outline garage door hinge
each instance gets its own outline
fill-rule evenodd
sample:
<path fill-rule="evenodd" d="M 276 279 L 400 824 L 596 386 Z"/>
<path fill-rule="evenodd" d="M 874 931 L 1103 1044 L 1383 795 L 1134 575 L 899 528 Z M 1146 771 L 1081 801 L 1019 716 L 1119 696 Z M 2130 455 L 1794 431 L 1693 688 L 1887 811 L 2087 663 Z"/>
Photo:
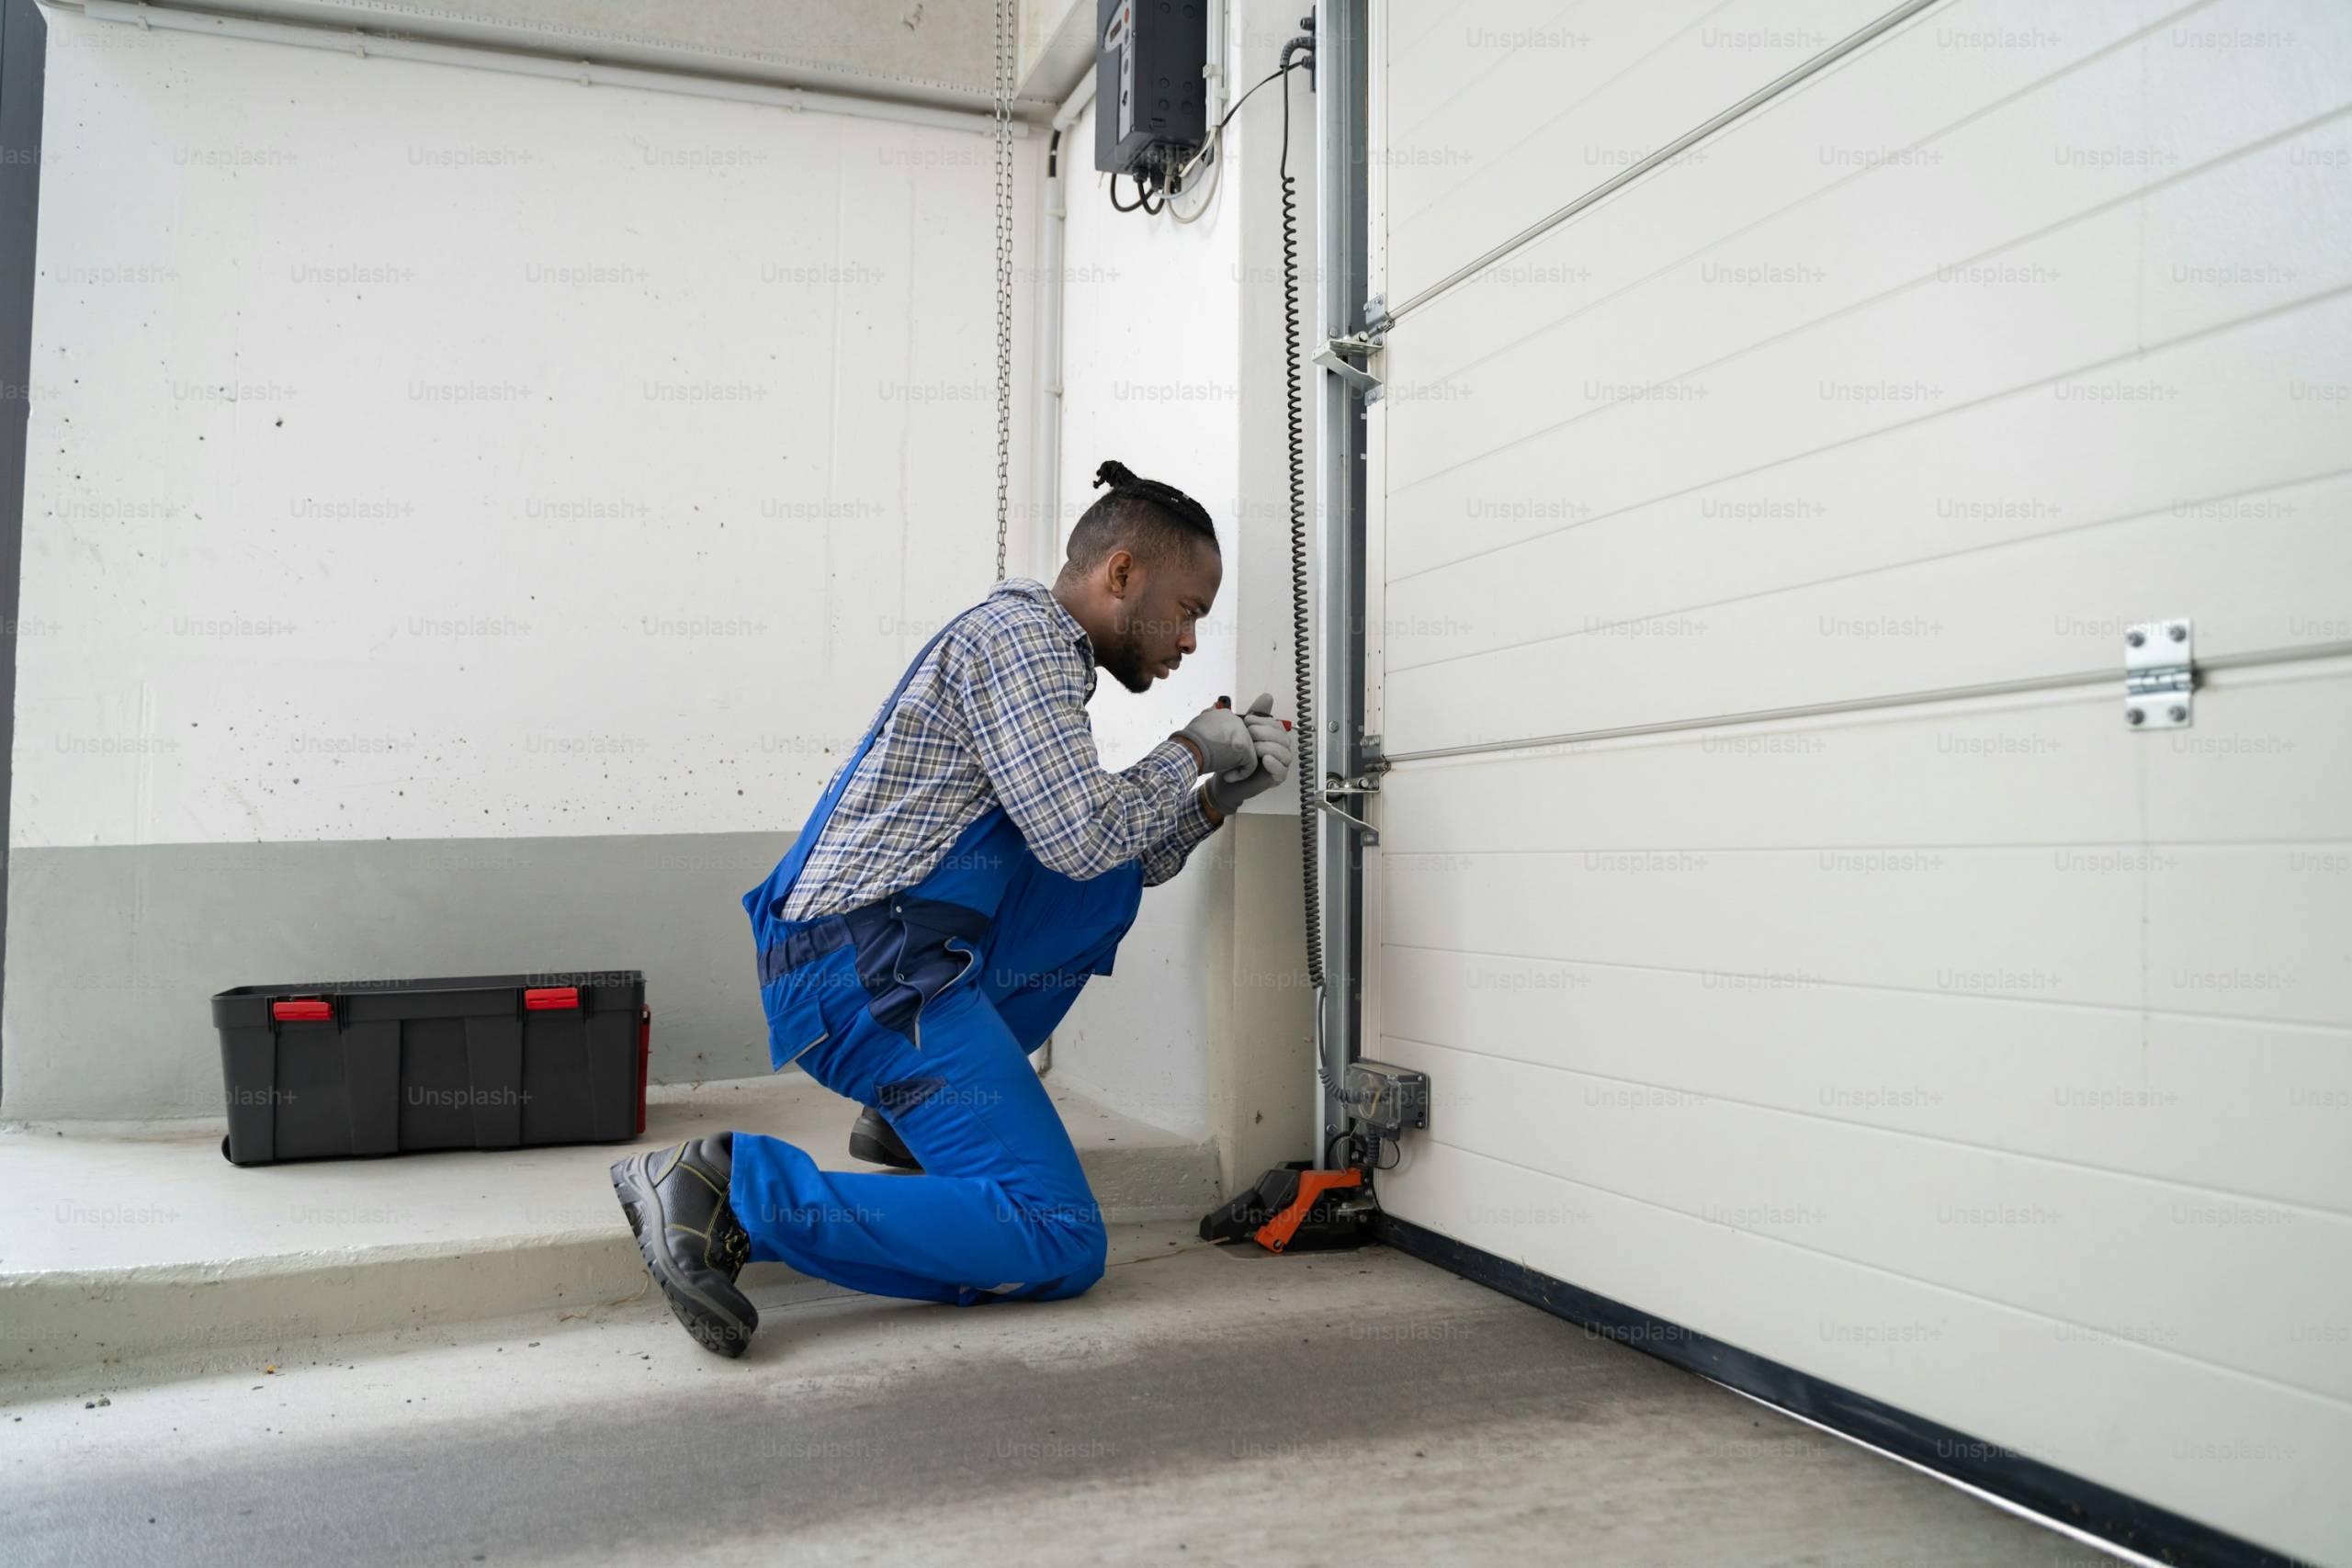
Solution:
<path fill-rule="evenodd" d="M 2126 633 L 2126 719 L 2129 727 L 2152 730 L 2190 727 L 2193 722 L 2193 625 L 2187 617 L 2132 626 Z"/>

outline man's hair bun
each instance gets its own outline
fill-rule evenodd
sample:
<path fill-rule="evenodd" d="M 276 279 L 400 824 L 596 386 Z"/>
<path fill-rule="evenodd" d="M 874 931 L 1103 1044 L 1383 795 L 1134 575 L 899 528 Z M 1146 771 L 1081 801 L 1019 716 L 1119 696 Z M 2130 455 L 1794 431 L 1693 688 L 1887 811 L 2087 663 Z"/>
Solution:
<path fill-rule="evenodd" d="M 1069 561 L 1082 570 L 1089 569 L 1113 547 L 1125 544 L 1146 564 L 1155 563 L 1179 545 L 1196 541 L 1214 551 L 1219 547 L 1214 525 L 1204 507 L 1175 487 L 1138 476 L 1118 460 L 1104 460 L 1096 468 L 1093 488 L 1107 490 L 1086 511 L 1073 530 L 1069 546 Z"/>

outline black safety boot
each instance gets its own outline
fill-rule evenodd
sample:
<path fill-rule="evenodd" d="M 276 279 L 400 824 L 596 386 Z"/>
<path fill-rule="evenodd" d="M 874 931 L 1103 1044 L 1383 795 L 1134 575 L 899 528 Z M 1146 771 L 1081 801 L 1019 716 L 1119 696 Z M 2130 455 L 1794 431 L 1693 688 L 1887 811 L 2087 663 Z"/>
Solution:
<path fill-rule="evenodd" d="M 731 1133 L 631 1156 L 610 1167 L 613 1186 L 636 1236 L 643 1260 L 684 1326 L 705 1348 L 729 1358 L 741 1356 L 758 1322 L 756 1310 L 734 1283 L 749 1257 L 750 1238 L 732 1213 L 729 1199 L 731 1172 Z"/>
<path fill-rule="evenodd" d="M 922 1166 L 878 1110 L 868 1106 L 863 1112 L 849 1136 L 849 1154 L 854 1158 L 921 1174 Z"/>

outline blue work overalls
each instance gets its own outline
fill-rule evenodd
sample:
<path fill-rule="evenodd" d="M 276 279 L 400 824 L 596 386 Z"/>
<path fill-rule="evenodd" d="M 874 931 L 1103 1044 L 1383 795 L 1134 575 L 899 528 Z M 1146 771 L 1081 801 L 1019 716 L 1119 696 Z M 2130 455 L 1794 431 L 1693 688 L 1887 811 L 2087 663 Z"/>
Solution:
<path fill-rule="evenodd" d="M 1000 804 L 965 829 L 940 864 L 914 886 L 858 908 L 806 921 L 779 915 L 810 849 L 941 630 L 920 653 L 770 877 L 742 898 L 753 930 L 774 1067 L 793 1062 L 834 1092 L 880 1110 L 923 1167 L 923 1175 L 820 1170 L 808 1153 L 777 1138 L 735 1134 L 730 1202 L 752 1241 L 751 1254 L 865 1292 L 969 1305 L 996 1299 L 1058 1299 L 1081 1293 L 1103 1273 L 1106 1230 L 1069 1137 L 1026 1056 L 1055 1028 L 1091 974 L 1106 974 L 1140 903 L 1141 858 L 1081 882 L 1043 866 Z"/>

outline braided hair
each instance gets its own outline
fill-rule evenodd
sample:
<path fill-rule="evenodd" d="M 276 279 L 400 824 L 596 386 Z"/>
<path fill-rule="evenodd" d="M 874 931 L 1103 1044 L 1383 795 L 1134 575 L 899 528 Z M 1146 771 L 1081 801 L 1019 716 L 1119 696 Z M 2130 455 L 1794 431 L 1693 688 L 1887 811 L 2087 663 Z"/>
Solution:
<path fill-rule="evenodd" d="M 1139 477 L 1123 464 L 1112 459 L 1100 464 L 1092 485 L 1106 490 L 1080 518 L 1069 537 L 1065 571 L 1088 572 L 1114 549 L 1124 547 L 1148 569 L 1176 550 L 1200 544 L 1221 553 L 1213 521 L 1204 507 L 1175 487 Z"/>

